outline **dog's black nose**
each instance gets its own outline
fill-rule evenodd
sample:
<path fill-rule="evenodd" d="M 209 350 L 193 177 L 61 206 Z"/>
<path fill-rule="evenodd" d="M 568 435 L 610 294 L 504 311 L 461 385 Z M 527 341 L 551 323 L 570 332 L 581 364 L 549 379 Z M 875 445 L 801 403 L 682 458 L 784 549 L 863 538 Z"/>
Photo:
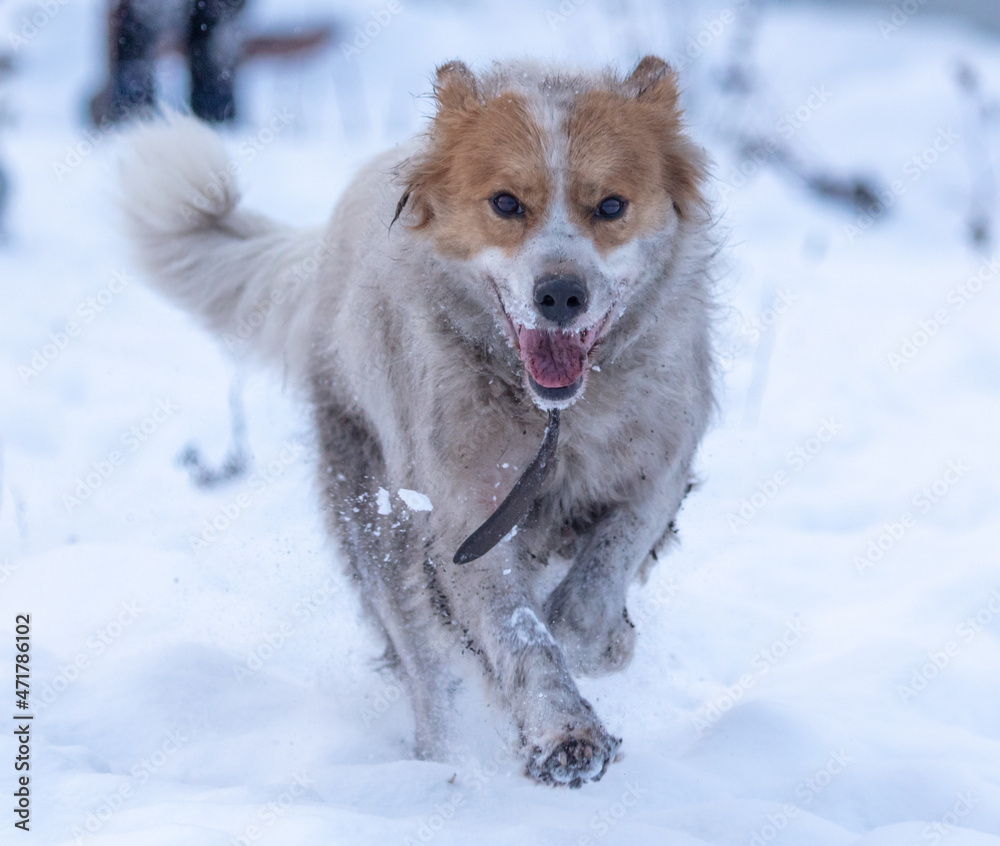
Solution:
<path fill-rule="evenodd" d="M 585 311 L 589 302 L 587 288 L 577 276 L 551 275 L 542 276 L 537 282 L 534 289 L 534 301 L 539 312 L 542 316 L 561 326 L 568 324 L 579 314 Z"/>

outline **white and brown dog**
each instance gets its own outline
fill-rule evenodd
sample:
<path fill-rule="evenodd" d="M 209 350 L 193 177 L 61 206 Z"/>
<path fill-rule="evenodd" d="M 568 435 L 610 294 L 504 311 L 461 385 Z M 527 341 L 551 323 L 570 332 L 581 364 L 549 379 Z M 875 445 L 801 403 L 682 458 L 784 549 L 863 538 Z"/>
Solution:
<path fill-rule="evenodd" d="M 415 710 L 417 754 L 441 756 L 460 651 L 474 653 L 490 689 L 514 716 L 529 775 L 542 782 L 575 786 L 602 777 L 619 744 L 580 694 L 571 676 L 621 670 L 632 655 L 635 635 L 626 610 L 626 591 L 672 536 L 672 520 L 690 484 L 690 465 L 712 407 L 710 214 L 702 192 L 704 156 L 683 131 L 674 74 L 662 60 L 647 56 L 625 79 L 612 72 L 574 73 L 523 63 L 499 65 L 478 76 L 456 61 L 437 70 L 437 112 L 426 135 L 371 162 L 345 192 L 324 230 L 292 230 L 239 207 L 223 146 L 203 124 L 177 117 L 138 128 L 123 165 L 128 228 L 154 285 L 220 335 L 246 339 L 245 347 L 278 364 L 307 392 L 315 412 L 324 507 L 369 611 L 380 627 Z M 404 489 L 425 493 L 434 509 L 390 513 L 387 492 Z M 486 520 L 470 552 L 466 538 Z"/>

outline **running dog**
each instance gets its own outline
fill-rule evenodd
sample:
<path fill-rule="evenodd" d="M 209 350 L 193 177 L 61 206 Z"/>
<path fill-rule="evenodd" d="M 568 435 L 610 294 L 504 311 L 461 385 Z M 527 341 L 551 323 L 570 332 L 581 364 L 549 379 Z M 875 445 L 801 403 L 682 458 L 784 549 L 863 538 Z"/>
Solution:
<path fill-rule="evenodd" d="M 527 774 L 541 783 L 574 786 L 602 777 L 620 745 L 578 690 L 572 676 L 620 671 L 632 656 L 636 633 L 626 611 L 626 593 L 673 537 L 673 519 L 691 483 L 691 462 L 713 407 L 712 310 L 713 219 L 704 191 L 706 157 L 684 132 L 675 75 L 664 61 L 648 55 L 627 76 L 608 71 L 576 73 L 529 63 L 498 64 L 478 75 L 457 61 L 438 68 L 434 89 L 437 110 L 425 135 L 368 163 L 345 192 L 325 229 L 293 230 L 241 207 L 223 146 L 210 129 L 190 118 L 172 117 L 137 128 L 122 163 L 127 228 L 152 284 L 213 331 L 280 367 L 304 391 L 315 413 L 323 507 L 366 608 L 386 638 L 388 656 L 409 694 L 416 717 L 416 753 L 431 758 L 443 756 L 461 652 L 473 654 L 489 689 L 514 719 Z"/>

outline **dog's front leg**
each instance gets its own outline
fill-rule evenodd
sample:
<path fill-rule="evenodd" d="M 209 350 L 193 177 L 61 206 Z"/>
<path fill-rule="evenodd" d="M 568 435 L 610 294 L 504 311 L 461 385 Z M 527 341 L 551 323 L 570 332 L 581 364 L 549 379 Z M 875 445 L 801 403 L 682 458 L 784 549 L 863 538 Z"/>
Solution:
<path fill-rule="evenodd" d="M 598 780 L 604 773 L 621 741 L 609 734 L 573 682 L 564 653 L 536 611 L 527 582 L 527 574 L 518 564 L 515 542 L 505 543 L 467 565 L 440 564 L 437 576 L 447 588 L 455 620 L 461 624 L 486 667 L 487 674 L 512 709 L 526 756 L 528 774 L 540 782 L 578 787 L 585 781 Z"/>
<path fill-rule="evenodd" d="M 635 499 L 631 504 L 618 506 L 589 531 L 586 541 L 568 573 L 545 602 L 545 621 L 563 647 L 573 673 L 593 676 L 621 670 L 628 664 L 634 650 L 635 632 L 626 612 L 626 593 L 641 564 L 666 531 L 679 505 L 687 486 L 686 471 L 684 477 L 672 474 L 660 490 Z"/>

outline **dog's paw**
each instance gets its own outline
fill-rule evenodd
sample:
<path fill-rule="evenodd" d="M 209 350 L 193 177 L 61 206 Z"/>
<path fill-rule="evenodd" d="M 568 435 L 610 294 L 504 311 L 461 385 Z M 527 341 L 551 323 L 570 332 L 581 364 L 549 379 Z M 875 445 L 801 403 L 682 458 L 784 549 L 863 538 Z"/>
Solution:
<path fill-rule="evenodd" d="M 560 734 L 547 741 L 530 747 L 526 769 L 528 776 L 543 784 L 579 788 L 584 782 L 600 780 L 613 760 L 622 740 L 609 734 L 599 722 L 583 726 L 569 726 Z"/>
<path fill-rule="evenodd" d="M 553 593 L 546 604 L 546 617 L 549 630 L 562 646 L 571 670 L 574 674 L 596 676 L 623 670 L 631 659 L 635 649 L 636 634 L 624 608 L 612 611 L 600 605 L 588 605 L 580 600 L 575 592 L 561 584 Z"/>

